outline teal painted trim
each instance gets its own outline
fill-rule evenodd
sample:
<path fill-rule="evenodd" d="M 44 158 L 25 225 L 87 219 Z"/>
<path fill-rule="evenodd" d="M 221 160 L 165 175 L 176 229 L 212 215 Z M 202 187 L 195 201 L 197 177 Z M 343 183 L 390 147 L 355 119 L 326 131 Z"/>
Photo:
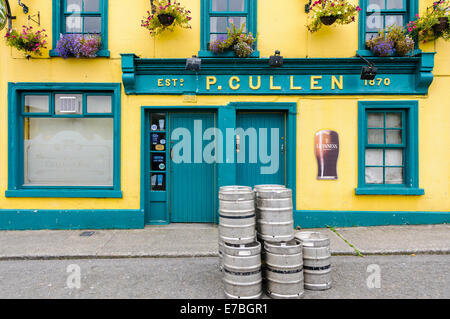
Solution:
<path fill-rule="evenodd" d="M 77 198 L 83 197 L 90 198 L 122 198 L 121 184 L 121 83 L 24 83 L 8 83 L 8 189 L 5 194 L 8 197 L 53 197 L 58 198 L 62 197 Z M 102 187 L 62 187 L 58 188 L 46 187 L 23 187 L 23 142 L 22 140 L 23 132 L 21 117 L 22 104 L 21 96 L 25 93 L 41 93 L 46 92 L 53 96 L 54 93 L 63 92 L 78 92 L 95 94 L 99 92 L 109 92 L 112 96 L 112 106 L 114 122 L 113 130 L 114 136 L 114 156 L 113 179 L 113 186 L 108 188 Z M 53 112 L 53 99 L 52 97 L 50 112 Z M 97 115 L 90 115 L 90 117 L 97 117 Z M 111 117 L 111 115 L 106 115 L 103 117 Z"/>
<path fill-rule="evenodd" d="M 65 33 L 64 19 L 65 1 L 67 0 L 52 0 L 52 48 L 49 52 L 50 57 L 58 57 L 59 55 L 55 50 L 57 42 L 61 34 Z M 108 24 L 109 4 L 109 0 L 100 0 L 100 4 L 101 22 L 101 50 L 97 53 L 97 57 L 110 57 L 110 53 L 108 49 Z"/>
<path fill-rule="evenodd" d="M 172 106 L 142 106 L 141 111 L 141 127 L 145 128 L 146 123 L 145 116 L 146 111 L 159 112 L 168 112 L 172 110 L 182 110 L 186 111 L 193 110 L 210 110 L 217 113 L 217 128 L 223 131 L 228 127 L 236 127 L 236 111 L 241 110 L 283 111 L 287 112 L 287 125 L 288 139 L 286 151 L 287 165 L 286 180 L 287 178 L 287 187 L 292 188 L 294 208 L 296 204 L 296 179 L 297 125 L 297 104 L 289 102 L 235 102 L 224 106 L 222 105 L 210 106 L 192 105 L 188 106 L 184 105 Z M 236 184 L 236 169 L 234 153 L 233 151 L 233 158 L 225 158 L 224 163 L 217 163 L 217 187 Z M 141 173 L 141 209 L 147 212 L 149 199 L 147 193 L 147 187 L 145 175 Z M 146 148 L 145 129 L 141 129 L 141 172 L 146 171 L 147 156 Z M 161 221 L 152 221 L 147 224 L 159 224 Z M 161 222 L 166 223 L 169 219 L 169 215 L 166 220 Z"/>
<path fill-rule="evenodd" d="M 360 79 L 361 68 L 366 64 L 358 58 L 305 58 L 285 59 L 283 67 L 273 68 L 269 66 L 269 59 L 249 58 L 245 59 L 231 58 L 212 58 L 202 59 L 202 67 L 200 72 L 196 73 L 185 69 L 186 59 L 141 59 L 132 54 L 122 54 L 122 78 L 126 94 L 135 94 L 180 95 L 185 94 L 212 95 L 420 95 L 427 94 L 433 79 L 434 54 L 423 53 L 418 56 L 410 57 L 368 58 L 378 67 L 378 79 L 390 78 L 390 84 L 371 85 Z M 261 77 L 261 86 L 257 89 L 250 89 L 249 82 L 249 76 Z M 229 87 L 229 81 L 232 76 L 240 76 L 240 89 L 234 90 Z M 206 89 L 206 76 L 216 76 L 217 83 Z M 166 79 L 177 79 L 178 85 L 166 86 L 157 81 Z M 332 87 L 332 75 L 338 79 L 342 76 L 343 85 L 342 90 L 339 86 Z M 312 76 L 321 76 L 317 83 L 322 89 L 311 88 Z M 273 77 L 274 86 L 280 86 L 280 89 L 269 88 L 270 77 Z M 294 83 L 291 88 L 291 76 Z M 184 85 L 180 85 L 182 79 Z"/>
<path fill-rule="evenodd" d="M 359 14 L 359 24 L 358 28 L 359 32 L 358 42 L 359 46 L 358 54 L 362 56 L 373 56 L 373 54 L 369 49 L 368 51 L 365 44 L 366 40 L 366 21 L 368 4 L 368 0 L 360 0 L 359 3 L 360 8 L 362 9 Z M 404 21 L 403 27 L 407 25 L 408 22 L 414 20 L 416 15 L 419 11 L 419 0 L 403 0 L 404 4 L 406 7 L 406 12 L 405 16 L 407 21 Z M 385 10 L 390 12 L 394 12 L 397 10 Z M 416 43 L 416 49 L 418 49 L 418 45 Z M 417 54 L 417 51 L 412 54 Z"/>
<path fill-rule="evenodd" d="M 122 191 L 107 190 L 77 189 L 72 190 L 70 189 L 58 189 L 52 190 L 46 189 L 42 189 L 28 190 L 22 189 L 20 190 L 7 190 L 5 193 L 5 197 L 38 198 L 122 198 L 123 196 Z"/>
<path fill-rule="evenodd" d="M 418 155 L 419 151 L 418 144 L 418 131 L 419 127 L 418 112 L 418 101 L 360 101 L 358 104 L 358 186 L 355 190 L 355 194 L 360 195 L 424 195 L 424 190 L 419 188 L 419 168 Z M 406 139 L 404 178 L 405 186 L 397 185 L 378 185 L 366 184 L 365 179 L 365 155 L 367 136 L 367 128 L 366 123 L 368 110 L 373 111 L 404 111 L 406 116 L 403 126 L 407 128 L 403 137 Z"/>
<path fill-rule="evenodd" d="M 200 50 L 197 55 L 200 57 L 217 57 L 208 50 L 208 44 L 210 37 L 210 16 L 226 16 L 224 12 L 218 13 L 213 13 L 211 7 L 212 7 L 211 0 L 201 0 L 201 17 L 200 21 L 201 25 L 200 46 Z M 252 33 L 254 36 L 257 35 L 257 0 L 244 0 L 246 3 L 246 10 L 242 12 L 227 12 L 231 16 L 247 16 L 247 31 Z M 235 57 L 234 52 L 221 54 L 220 57 L 226 57 L 230 58 Z M 251 57 L 259 57 L 259 51 L 255 51 Z M 257 47 L 257 40 L 254 45 Z"/>
<path fill-rule="evenodd" d="M 400 188 L 392 187 L 381 189 L 377 189 L 373 187 L 359 187 L 355 189 L 355 194 L 358 195 L 423 195 L 425 194 L 424 189 L 416 188 Z"/>
<path fill-rule="evenodd" d="M 0 210 L 0 230 L 27 230 L 58 229 L 139 229 L 144 228 L 144 219 L 142 210 L 52 210 L 31 210 L 9 209 L 7 210 Z"/>
<path fill-rule="evenodd" d="M 450 211 L 435 212 L 415 211 L 324 211 L 298 210 L 294 212 L 294 223 L 295 227 L 299 226 L 302 228 L 324 228 L 328 226 L 337 227 L 370 226 L 397 225 L 441 224 L 450 223 Z"/>

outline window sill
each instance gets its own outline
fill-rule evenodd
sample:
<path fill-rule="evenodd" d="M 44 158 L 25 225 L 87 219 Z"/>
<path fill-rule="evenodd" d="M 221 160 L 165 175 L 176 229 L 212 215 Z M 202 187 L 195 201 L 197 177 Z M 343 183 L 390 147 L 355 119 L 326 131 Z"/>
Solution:
<path fill-rule="evenodd" d="M 424 195 L 424 189 L 418 188 L 395 187 L 383 187 L 385 188 L 377 187 L 359 187 L 355 189 L 355 194 L 358 195 L 413 195 L 411 196 L 418 195 Z"/>
<path fill-rule="evenodd" d="M 93 59 L 101 57 L 105 57 L 108 58 L 110 57 L 110 53 L 109 50 L 104 49 L 97 52 L 97 56 L 94 58 L 80 58 L 83 59 Z M 49 56 L 52 57 L 59 57 L 59 54 L 54 49 L 49 51 Z M 76 59 L 75 57 L 71 57 L 72 59 Z"/>
<path fill-rule="evenodd" d="M 202 50 L 198 52 L 198 57 L 201 58 L 238 58 L 234 52 L 235 51 L 229 51 L 218 54 L 215 54 L 208 50 Z M 260 53 L 259 51 L 255 51 L 247 58 L 241 58 L 243 59 L 254 58 L 258 58 L 260 57 Z"/>
<path fill-rule="evenodd" d="M 28 198 L 26 197 L 33 198 L 122 198 L 123 196 L 122 191 L 114 190 L 100 190 L 85 189 L 87 190 L 79 189 L 36 189 L 28 190 L 23 189 L 19 190 L 7 190 L 4 195 L 11 198 L 15 197 Z"/>
<path fill-rule="evenodd" d="M 356 53 L 364 57 L 372 57 L 381 58 L 379 57 L 374 55 L 373 52 L 367 49 L 361 49 L 356 51 Z M 404 58 L 402 57 L 408 58 L 416 56 L 422 53 L 423 52 L 419 49 L 414 49 L 411 55 L 405 56 L 392 56 L 392 58 Z M 380 57 L 383 58 L 387 58 L 385 57 Z"/>

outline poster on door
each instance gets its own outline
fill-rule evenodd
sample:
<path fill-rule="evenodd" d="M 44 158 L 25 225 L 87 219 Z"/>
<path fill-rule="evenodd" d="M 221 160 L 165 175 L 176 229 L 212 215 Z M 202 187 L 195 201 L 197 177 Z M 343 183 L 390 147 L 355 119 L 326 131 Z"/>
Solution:
<path fill-rule="evenodd" d="M 337 162 L 339 154 L 339 136 L 337 132 L 330 130 L 320 130 L 315 135 L 315 153 L 317 161 L 318 168 L 317 179 L 322 180 L 335 180 L 338 178 L 337 173 Z"/>

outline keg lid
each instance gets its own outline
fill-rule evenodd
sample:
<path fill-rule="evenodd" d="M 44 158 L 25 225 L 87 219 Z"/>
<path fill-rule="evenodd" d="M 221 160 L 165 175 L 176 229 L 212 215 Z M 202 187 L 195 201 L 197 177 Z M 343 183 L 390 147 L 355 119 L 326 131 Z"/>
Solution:
<path fill-rule="evenodd" d="M 224 186 L 220 188 L 219 193 L 219 199 L 222 200 L 250 200 L 254 199 L 254 193 L 251 187 L 243 186 Z"/>
<path fill-rule="evenodd" d="M 302 244 L 300 240 L 294 238 L 293 240 L 282 242 L 267 242 L 269 241 L 264 242 L 264 249 L 269 252 L 271 252 L 277 254 L 292 254 L 301 253 L 302 251 Z"/>
<path fill-rule="evenodd" d="M 328 246 L 330 243 L 329 237 L 319 232 L 311 231 L 300 231 L 295 233 L 295 238 L 299 239 L 302 243 L 304 247 L 321 247 Z"/>
<path fill-rule="evenodd" d="M 292 190 L 287 188 L 260 188 L 262 189 L 257 189 L 255 190 L 256 196 L 257 198 L 268 199 L 290 198 L 292 198 Z"/>

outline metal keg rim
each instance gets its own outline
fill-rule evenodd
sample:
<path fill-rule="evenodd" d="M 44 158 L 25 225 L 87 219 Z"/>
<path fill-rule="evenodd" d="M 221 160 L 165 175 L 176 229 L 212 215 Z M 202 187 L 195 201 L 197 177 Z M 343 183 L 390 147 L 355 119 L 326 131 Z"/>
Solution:
<path fill-rule="evenodd" d="M 260 198 L 264 199 L 269 198 L 269 199 L 273 197 L 278 198 L 280 198 L 279 196 L 285 196 L 281 198 L 292 198 L 292 189 L 286 188 L 264 188 L 255 191 L 256 197 L 257 199 Z"/>
<path fill-rule="evenodd" d="M 302 244 L 300 240 L 294 238 L 288 241 L 283 241 L 275 242 L 265 241 L 264 244 L 264 250 L 267 252 L 274 254 L 291 254 L 302 253 Z"/>
<path fill-rule="evenodd" d="M 313 243 L 315 247 L 316 246 L 324 246 L 329 245 L 330 241 L 329 237 L 326 235 L 320 232 L 314 231 L 299 231 L 295 233 L 295 238 L 303 242 L 304 246 L 308 246 L 304 244 Z"/>
<path fill-rule="evenodd" d="M 273 184 L 261 184 L 259 185 L 255 185 L 253 189 L 256 191 L 258 189 L 275 188 L 280 188 L 282 189 L 287 187 L 285 185 Z"/>
<path fill-rule="evenodd" d="M 241 253 L 244 251 L 250 251 L 252 256 L 252 254 L 256 254 L 254 255 L 260 254 L 261 250 L 261 244 L 257 241 L 252 241 L 254 242 L 243 244 L 232 244 L 225 242 L 223 248 L 223 252 L 229 255 L 245 257 L 247 256 Z"/>

